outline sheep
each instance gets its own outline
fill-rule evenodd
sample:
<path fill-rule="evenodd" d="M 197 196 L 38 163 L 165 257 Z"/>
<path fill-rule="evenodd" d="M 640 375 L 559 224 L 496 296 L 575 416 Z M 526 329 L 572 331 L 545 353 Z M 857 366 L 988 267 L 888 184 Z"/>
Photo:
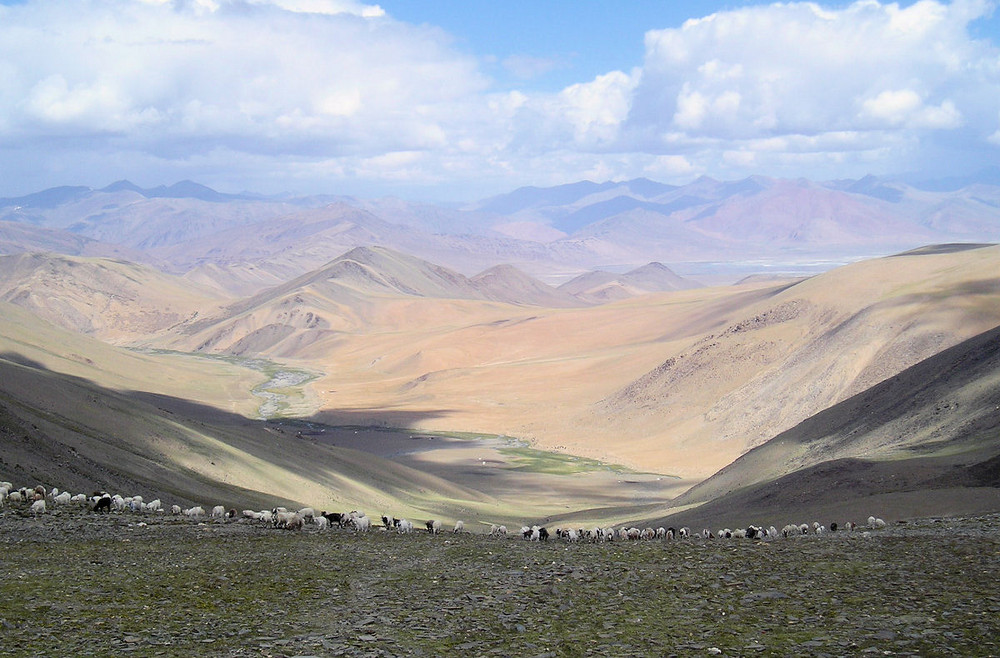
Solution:
<path fill-rule="evenodd" d="M 405 519 L 399 519 L 396 523 L 396 529 L 398 533 L 403 534 L 410 534 L 413 530 L 413 523 Z"/>
<path fill-rule="evenodd" d="M 656 529 L 656 537 L 659 539 L 664 539 L 666 536 L 666 529 L 661 526 Z"/>
<path fill-rule="evenodd" d="M 371 521 L 367 516 L 362 513 L 351 512 L 350 521 L 351 524 L 357 532 L 368 532 L 371 527 Z"/>
<path fill-rule="evenodd" d="M 216 519 L 224 519 L 226 515 L 226 508 L 221 505 L 217 505 L 212 508 L 211 518 Z"/>
<path fill-rule="evenodd" d="M 690 537 L 691 532 L 689 527 L 682 527 L 679 532 L 679 537 L 684 538 Z"/>
<path fill-rule="evenodd" d="M 300 514 L 296 512 L 284 512 L 279 514 L 278 517 L 282 518 L 283 522 L 280 527 L 290 530 L 304 530 L 305 521 L 304 517 Z"/>
<path fill-rule="evenodd" d="M 460 533 L 464 531 L 464 522 L 461 520 L 457 520 L 454 527 L 453 533 Z"/>
<path fill-rule="evenodd" d="M 179 515 L 182 513 L 182 509 L 179 505 L 175 504 L 171 506 L 171 514 L 175 515 Z"/>
<path fill-rule="evenodd" d="M 195 506 L 187 509 L 182 513 L 190 518 L 197 519 L 205 516 L 205 511 L 203 507 L 199 506 Z"/>
<path fill-rule="evenodd" d="M 294 512 L 284 511 L 286 512 L 279 512 L 273 515 L 273 525 L 276 527 L 288 527 L 288 524 L 297 516 L 302 517 Z"/>
<path fill-rule="evenodd" d="M 342 528 L 345 524 L 347 515 L 340 513 L 330 513 L 323 511 L 320 516 L 326 517 L 331 525 L 335 523 Z"/>
<path fill-rule="evenodd" d="M 81 504 L 85 504 L 88 499 L 86 494 L 81 493 L 71 496 L 71 502 Z"/>
<path fill-rule="evenodd" d="M 437 520 L 429 520 L 425 522 L 425 526 L 427 530 L 430 534 L 438 534 L 441 529 L 441 521 Z"/>
<path fill-rule="evenodd" d="M 72 499 L 72 495 L 67 492 L 63 492 L 53 496 L 52 500 L 54 504 L 68 504 Z"/>
<path fill-rule="evenodd" d="M 112 499 L 107 493 L 97 493 L 89 499 L 93 506 L 92 511 L 96 513 L 110 513 L 112 505 Z"/>
<path fill-rule="evenodd" d="M 314 523 L 319 531 L 324 531 L 328 529 L 329 525 L 329 521 L 326 517 L 320 516 L 314 518 Z"/>
<path fill-rule="evenodd" d="M 305 523 L 312 523 L 316 515 L 315 510 L 311 507 L 306 507 L 299 510 L 298 512 L 303 518 Z"/>
<path fill-rule="evenodd" d="M 385 515 L 382 515 L 381 519 L 382 519 L 383 526 L 386 530 L 396 528 L 398 521 L 393 517 Z"/>
<path fill-rule="evenodd" d="M 39 514 L 44 514 L 46 511 L 46 506 L 45 499 L 41 498 L 33 502 L 30 508 L 31 513 L 37 516 Z"/>
<path fill-rule="evenodd" d="M 887 524 L 883 519 L 870 516 L 868 520 L 868 525 L 869 529 L 884 529 Z"/>
<path fill-rule="evenodd" d="M 8 500 L 12 503 L 18 503 L 22 502 L 24 498 L 22 493 L 19 491 L 10 491 L 8 494 Z"/>
<path fill-rule="evenodd" d="M 129 502 L 129 507 L 132 512 L 141 512 L 143 509 L 143 496 L 133 496 Z"/>
<path fill-rule="evenodd" d="M 546 528 L 535 525 L 529 528 L 526 528 L 527 532 L 526 533 L 522 533 L 524 537 L 530 541 L 547 541 L 549 537 L 549 534 Z"/>
<path fill-rule="evenodd" d="M 491 524 L 490 530 L 487 536 L 496 537 L 505 537 L 508 531 L 505 525 L 499 525 L 499 526 Z"/>
<path fill-rule="evenodd" d="M 154 499 L 148 503 L 145 507 L 146 510 L 150 512 L 163 512 L 162 504 L 160 499 Z"/>

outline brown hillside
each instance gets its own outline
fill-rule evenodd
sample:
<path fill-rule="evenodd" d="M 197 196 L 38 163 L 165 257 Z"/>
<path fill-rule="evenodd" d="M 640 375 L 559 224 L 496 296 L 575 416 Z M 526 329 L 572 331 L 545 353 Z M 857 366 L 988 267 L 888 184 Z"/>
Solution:
<path fill-rule="evenodd" d="M 767 498 L 772 505 L 793 504 L 847 502 L 867 496 L 962 487 L 1000 487 L 995 464 L 1000 450 L 1000 326 L 949 348 L 856 395 L 821 412 L 749 452 L 673 501 L 678 507 L 711 500 L 718 506 L 740 500 L 741 509 L 759 509 Z M 999 491 L 983 493 L 987 500 L 1000 499 Z M 946 493 L 929 494 L 930 498 L 948 499 Z M 804 500 L 793 501 L 788 494 L 792 492 Z M 978 511 L 965 508 L 954 513 Z M 919 515 L 916 507 L 908 515 Z"/>
<path fill-rule="evenodd" d="M 114 343 L 133 343 L 158 334 L 213 308 L 225 300 L 218 293 L 190 284 L 146 266 L 117 260 L 30 253 L 0 257 L 0 300 L 19 306 L 54 324 Z"/>

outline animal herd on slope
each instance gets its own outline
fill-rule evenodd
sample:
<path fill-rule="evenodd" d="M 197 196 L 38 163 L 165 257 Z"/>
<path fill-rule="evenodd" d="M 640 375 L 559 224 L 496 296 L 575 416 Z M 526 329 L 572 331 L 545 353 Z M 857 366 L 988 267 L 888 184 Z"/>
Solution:
<path fill-rule="evenodd" d="M 262 511 L 244 510 L 239 514 L 234 508 L 216 505 L 208 513 L 203 506 L 184 508 L 175 504 L 168 508 L 158 499 L 146 502 L 142 496 L 124 496 L 101 491 L 90 494 L 71 494 L 55 488 L 49 490 L 42 486 L 14 488 L 10 482 L 0 482 L 0 507 L 8 505 L 32 516 L 47 514 L 50 508 L 75 505 L 95 513 L 168 514 L 185 517 L 198 521 L 205 519 L 254 523 L 262 526 L 298 531 L 309 528 L 321 533 L 335 526 L 363 534 L 374 529 L 401 534 L 413 533 L 415 527 L 412 521 L 383 515 L 380 526 L 374 524 L 364 512 L 354 511 L 343 513 L 316 512 L 311 506 L 294 511 L 281 507 Z M 692 531 L 689 527 L 649 527 L 641 528 L 632 526 L 581 528 L 557 528 L 551 533 L 547 527 L 536 525 L 520 527 L 518 534 L 525 540 L 544 542 L 554 535 L 557 539 L 569 542 L 592 542 L 691 539 L 747 539 L 770 540 L 794 536 L 856 530 L 860 526 L 849 521 L 841 525 L 832 522 L 828 527 L 817 522 L 785 525 L 780 531 L 774 526 L 766 527 L 749 524 L 746 528 Z M 506 526 L 491 524 L 487 536 L 501 538 L 511 535 Z M 423 523 L 427 532 L 436 535 L 443 531 L 443 521 L 432 519 Z M 886 521 L 870 515 L 867 520 L 867 530 L 885 529 Z M 458 519 L 452 528 L 453 534 L 466 532 L 464 521 Z"/>

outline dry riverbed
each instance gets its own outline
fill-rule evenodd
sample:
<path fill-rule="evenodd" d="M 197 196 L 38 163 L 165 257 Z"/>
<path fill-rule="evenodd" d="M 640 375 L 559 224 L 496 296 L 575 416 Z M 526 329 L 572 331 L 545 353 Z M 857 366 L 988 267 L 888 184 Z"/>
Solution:
<path fill-rule="evenodd" d="M 836 533 L 765 542 L 745 540 L 691 540 L 571 545 L 554 539 L 543 544 L 471 534 L 401 536 L 378 531 L 358 536 L 343 530 L 293 533 L 240 522 L 195 522 L 168 516 L 98 515 L 67 507 L 36 518 L 8 508 L 0 510 L 0 654 L 6 656 L 504 656 L 913 655 L 1000 655 L 1000 516 L 912 521 L 869 533 Z"/>

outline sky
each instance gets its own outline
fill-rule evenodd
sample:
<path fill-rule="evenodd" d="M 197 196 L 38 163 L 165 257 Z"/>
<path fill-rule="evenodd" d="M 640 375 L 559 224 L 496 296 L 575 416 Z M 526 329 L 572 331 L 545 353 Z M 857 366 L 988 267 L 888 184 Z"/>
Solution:
<path fill-rule="evenodd" d="M 16 196 L 59 185 L 102 187 L 121 178 L 148 187 L 191 179 L 225 192 L 385 195 L 428 201 L 471 201 L 525 186 L 643 178 L 681 185 L 703 175 L 730 181 L 754 175 L 824 180 L 910 173 L 931 177 L 970 173 L 1000 163 L 1000 16 L 993 0 L 809 2 L 568 1 L 390 0 L 371 5 L 355 0 L 0 0 L 0 196 Z"/>

